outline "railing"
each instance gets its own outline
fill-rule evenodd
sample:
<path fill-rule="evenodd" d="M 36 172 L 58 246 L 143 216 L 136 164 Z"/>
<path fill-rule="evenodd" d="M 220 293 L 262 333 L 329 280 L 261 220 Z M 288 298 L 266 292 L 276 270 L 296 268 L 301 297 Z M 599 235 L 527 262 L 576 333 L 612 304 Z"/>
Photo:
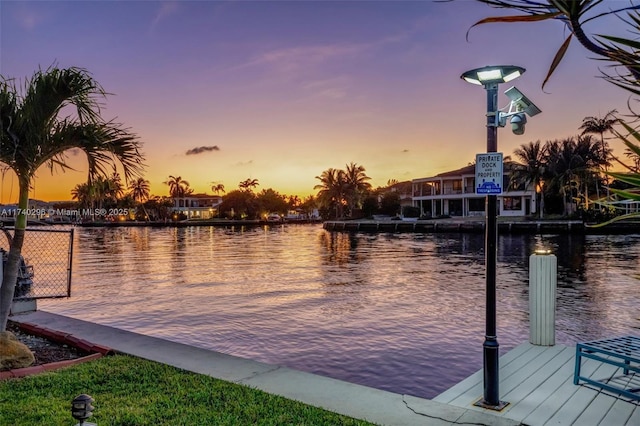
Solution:
<path fill-rule="evenodd" d="M 71 288 L 73 242 L 74 229 L 56 229 L 28 228 L 26 232 L 22 252 L 22 256 L 13 300 L 20 300 L 50 298 L 69 297 Z M 3 228 L 6 238 L 0 238 L 0 251 L 5 262 L 9 249 L 9 238 L 13 238 L 13 228 Z"/>

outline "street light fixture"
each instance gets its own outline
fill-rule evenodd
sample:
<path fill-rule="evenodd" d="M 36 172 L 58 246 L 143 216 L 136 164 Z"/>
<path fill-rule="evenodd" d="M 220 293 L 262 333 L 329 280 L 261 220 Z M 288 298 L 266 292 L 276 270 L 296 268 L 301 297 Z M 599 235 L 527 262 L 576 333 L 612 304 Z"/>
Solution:
<path fill-rule="evenodd" d="M 496 314 L 496 274 L 497 252 L 497 195 L 487 194 L 485 204 L 486 225 L 485 230 L 486 303 L 486 323 L 485 340 L 483 344 L 484 372 L 484 398 L 475 404 L 487 409 L 501 410 L 508 404 L 499 400 L 499 345 L 497 339 Z M 525 69 L 518 66 L 509 65 L 505 66 L 488 66 L 471 70 L 462 74 L 461 78 L 470 83 L 484 86 L 487 93 L 487 153 L 497 153 L 497 128 L 506 125 L 506 119 L 511 117 L 512 130 L 516 134 L 523 134 L 526 121 L 526 112 L 531 116 L 541 111 L 520 92 L 514 88 L 509 89 L 505 92 L 511 101 L 508 112 L 504 113 L 499 110 L 497 104 L 498 85 L 513 80 L 524 73 Z"/>
<path fill-rule="evenodd" d="M 461 77 L 463 79 L 468 82 L 473 84 L 486 86 L 488 84 L 496 84 L 508 82 L 518 77 L 525 72 L 524 68 L 516 66 L 487 66 L 485 67 L 479 68 L 465 72 Z"/>

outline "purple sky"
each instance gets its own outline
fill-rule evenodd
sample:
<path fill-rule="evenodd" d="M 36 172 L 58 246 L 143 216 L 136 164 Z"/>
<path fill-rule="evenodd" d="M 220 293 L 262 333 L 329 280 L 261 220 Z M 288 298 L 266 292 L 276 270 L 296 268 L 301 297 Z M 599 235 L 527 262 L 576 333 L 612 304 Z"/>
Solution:
<path fill-rule="evenodd" d="M 472 29 L 467 43 L 464 36 L 471 25 L 482 18 L 506 13 L 472 1 L 357 2 L 353 1 L 294 2 L 132 1 L 2 1 L 0 5 L 0 71 L 3 76 L 23 79 L 39 68 L 76 66 L 88 69 L 111 95 L 107 101 L 104 118 L 116 118 L 141 137 L 148 166 L 146 176 L 155 195 L 168 195 L 167 176 L 182 176 L 198 192 L 210 192 L 211 182 L 223 183 L 227 191 L 237 189 L 239 182 L 248 178 L 260 180 L 258 190 L 271 188 L 284 194 L 315 195 L 316 177 L 329 168 L 344 168 L 350 161 L 364 166 L 374 186 L 384 186 L 389 179 L 410 180 L 465 166 L 486 149 L 485 111 L 486 97 L 483 88 L 466 83 L 459 78 L 465 70 L 491 64 L 512 64 L 525 67 L 527 72 L 513 83 L 544 111 L 529 121 L 525 135 L 515 137 L 508 128 L 499 130 L 498 149 L 508 156 L 522 143 L 551 140 L 576 135 L 583 117 L 603 115 L 613 108 L 626 113 L 628 94 L 597 77 L 603 63 L 588 59 L 591 55 L 575 42 L 544 93 L 540 87 L 553 56 L 566 35 L 560 22 L 528 24 L 489 24 Z M 35 186 L 35 198 L 51 200 L 69 199 L 71 188 L 87 179 L 83 160 L 72 159 L 77 170 L 51 176 L 43 169 Z M 624 35 L 624 25 L 612 18 L 587 27 L 596 31 Z M 1 202 L 13 202 L 17 197 L 15 178 L 5 175 Z M 622 155 L 622 144 L 613 142 L 614 154 Z M 509 101 L 501 93 L 498 104 L 505 107 Z"/>

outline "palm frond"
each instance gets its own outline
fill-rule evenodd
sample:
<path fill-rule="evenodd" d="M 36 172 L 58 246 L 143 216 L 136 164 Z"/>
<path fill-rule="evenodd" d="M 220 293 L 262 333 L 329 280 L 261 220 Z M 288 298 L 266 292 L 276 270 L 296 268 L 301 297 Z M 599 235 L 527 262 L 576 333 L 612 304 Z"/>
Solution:
<path fill-rule="evenodd" d="M 55 165 L 67 168 L 64 158 L 65 152 L 74 149 L 79 149 L 85 154 L 89 165 L 88 170 L 91 177 L 99 175 L 108 177 L 116 164 L 121 164 L 127 181 L 140 175 L 144 167 L 144 157 L 140 151 L 141 147 L 138 138 L 120 125 L 112 122 L 88 124 L 81 125 L 75 122 L 63 121 L 43 146 L 38 146 L 38 150 L 33 150 L 28 158 L 32 159 L 32 164 L 27 165 L 29 169 L 34 171 L 44 164 Z"/>
<path fill-rule="evenodd" d="M 37 71 L 32 78 L 26 82 L 25 96 L 21 104 L 21 115 L 32 125 L 40 126 L 49 124 L 66 105 L 73 104 L 81 123 L 100 121 L 101 105 L 100 99 L 106 97 L 106 92 L 93 78 L 87 70 L 75 67 L 64 69 L 52 68 Z"/>
<path fill-rule="evenodd" d="M 636 173 L 632 173 L 630 174 L 626 173 L 612 172 L 608 172 L 607 174 L 615 179 L 629 184 L 640 188 L 640 175 Z"/>
<path fill-rule="evenodd" d="M 617 216 L 607 221 L 601 223 L 595 224 L 585 224 L 586 227 L 595 228 L 600 228 L 611 224 L 616 222 L 628 220 L 633 219 L 640 219 L 640 213 L 628 213 L 630 214 L 626 214 L 618 216 Z"/>
<path fill-rule="evenodd" d="M 570 44 L 573 34 L 570 34 L 563 43 L 556 53 L 553 59 L 546 76 L 542 84 L 543 91 L 545 86 L 560 63 L 565 55 Z"/>

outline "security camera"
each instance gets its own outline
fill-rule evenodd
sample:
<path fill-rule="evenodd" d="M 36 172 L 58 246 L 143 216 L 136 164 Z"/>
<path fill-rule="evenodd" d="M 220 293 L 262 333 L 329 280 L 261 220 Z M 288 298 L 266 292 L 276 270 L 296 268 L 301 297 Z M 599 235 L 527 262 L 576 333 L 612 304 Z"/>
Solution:
<path fill-rule="evenodd" d="M 525 130 L 525 125 L 527 121 L 526 115 L 523 113 L 518 113 L 513 115 L 510 120 L 512 131 L 515 135 L 520 135 L 524 134 Z"/>
<path fill-rule="evenodd" d="M 525 130 L 525 125 L 527 121 L 527 115 L 534 116 L 540 113 L 540 109 L 515 87 L 510 87 L 505 93 L 511 101 L 507 112 L 499 111 L 496 115 L 496 126 L 504 127 L 509 117 L 513 133 L 517 135 L 523 135 Z"/>

